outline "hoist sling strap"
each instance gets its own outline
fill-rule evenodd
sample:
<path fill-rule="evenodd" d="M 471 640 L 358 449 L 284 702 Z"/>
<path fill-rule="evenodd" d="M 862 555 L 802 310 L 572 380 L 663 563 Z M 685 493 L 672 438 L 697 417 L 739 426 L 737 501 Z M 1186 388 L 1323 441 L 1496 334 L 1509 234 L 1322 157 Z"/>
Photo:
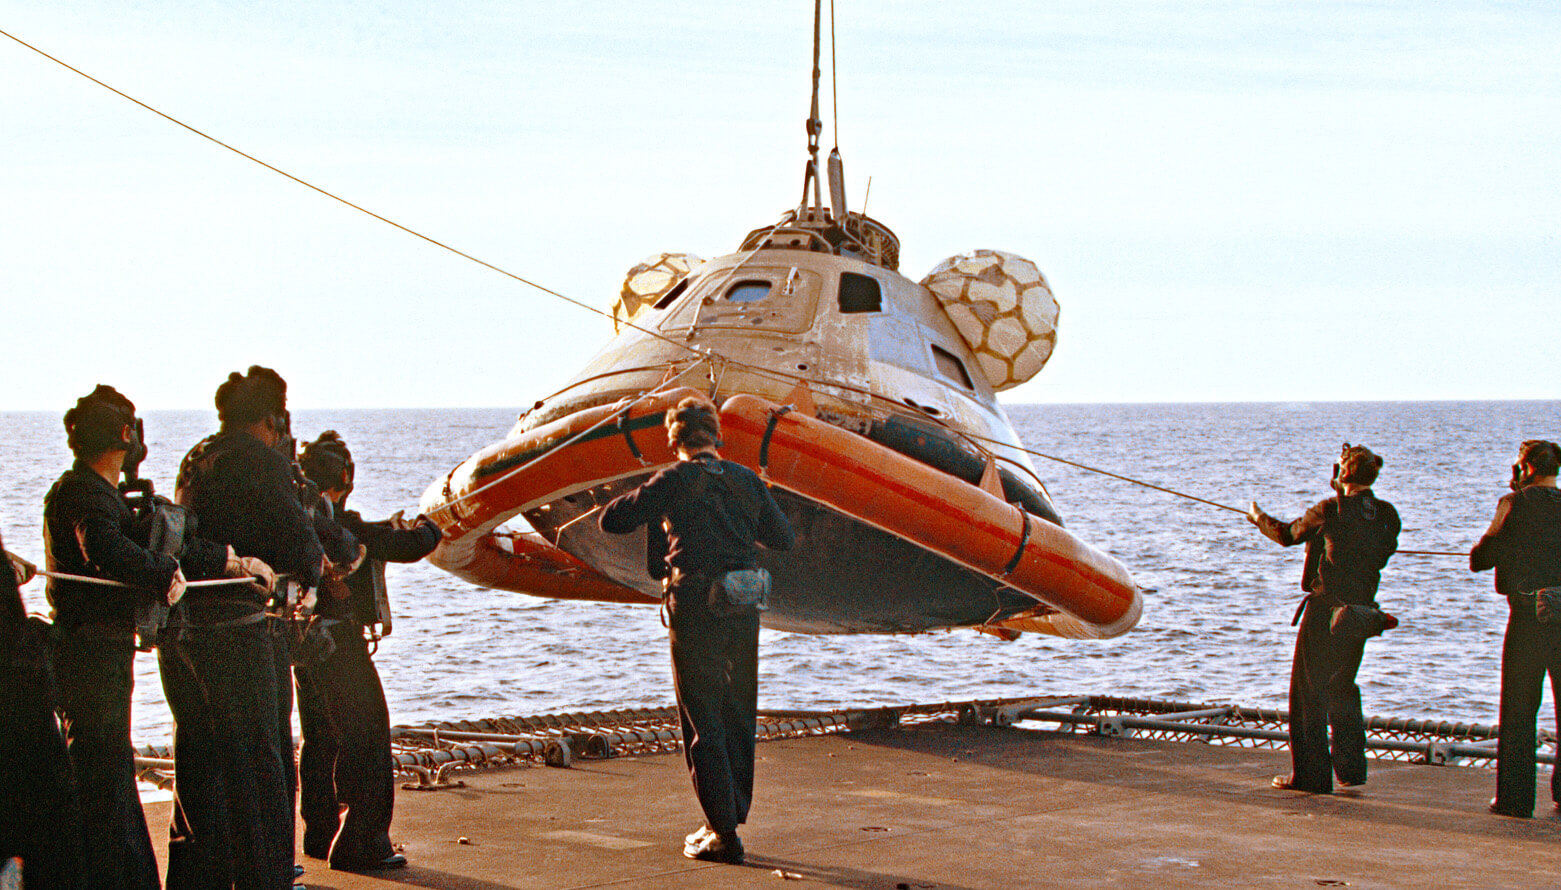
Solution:
<path fill-rule="evenodd" d="M 769 413 L 769 417 L 761 441 L 759 452 L 759 464 L 761 470 L 767 469 L 770 442 L 781 417 L 794 409 L 789 405 L 783 405 Z"/>
<path fill-rule="evenodd" d="M 644 464 L 645 458 L 634 440 L 627 422 L 630 418 L 631 405 L 627 406 L 617 415 L 616 426 L 626 442 L 628 448 L 635 459 Z"/>
<path fill-rule="evenodd" d="M 1022 523 L 1021 537 L 1014 555 L 1003 570 L 1002 575 L 1006 577 L 1012 573 L 1018 566 L 1024 554 L 1031 535 L 1031 529 L 1029 515 L 1022 507 L 1015 505 Z"/>

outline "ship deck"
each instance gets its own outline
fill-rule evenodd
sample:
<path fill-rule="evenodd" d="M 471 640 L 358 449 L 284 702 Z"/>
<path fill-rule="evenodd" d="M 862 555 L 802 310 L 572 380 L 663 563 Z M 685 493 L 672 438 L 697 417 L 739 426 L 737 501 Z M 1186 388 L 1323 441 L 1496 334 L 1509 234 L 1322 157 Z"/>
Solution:
<path fill-rule="evenodd" d="M 749 859 L 743 867 L 691 862 L 680 855 L 682 836 L 701 822 L 680 755 L 659 753 L 574 763 L 574 767 L 520 766 L 455 774 L 466 786 L 435 791 L 399 790 L 394 835 L 412 864 L 406 869 L 367 876 L 332 871 L 318 860 L 304 859 L 308 887 L 360 890 L 411 887 L 493 890 L 512 888 L 836 887 L 905 890 L 1071 886 L 1157 888 L 1209 885 L 1253 887 L 1552 887 L 1561 882 L 1561 819 L 1548 806 L 1548 787 L 1541 788 L 1536 819 L 1520 820 L 1489 815 L 1484 808 L 1495 787 L 1493 770 L 1374 760 L 1368 785 L 1328 797 L 1275 790 L 1268 781 L 1290 765 L 1287 751 L 953 723 L 920 724 L 760 743 L 755 807 L 743 834 Z M 151 825 L 166 825 L 169 803 L 148 804 Z"/>

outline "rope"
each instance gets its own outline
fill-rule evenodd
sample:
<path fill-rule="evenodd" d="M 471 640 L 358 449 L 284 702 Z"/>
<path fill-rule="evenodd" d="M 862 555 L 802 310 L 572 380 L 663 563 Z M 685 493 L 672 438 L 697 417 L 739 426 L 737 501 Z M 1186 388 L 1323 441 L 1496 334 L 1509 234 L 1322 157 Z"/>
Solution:
<path fill-rule="evenodd" d="M 1222 504 L 1199 497 L 1094 467 L 1024 448 L 1019 448 L 1023 452 L 1091 472 L 1111 477 L 1137 485 L 1198 502 L 1221 509 L 1246 515 L 1247 511 L 1240 508 Z"/>
<path fill-rule="evenodd" d="M 1056 456 L 1021 447 L 1019 450 L 1027 454 L 1124 481 L 1129 483 L 1225 510 L 1246 515 L 1246 510 L 1212 501 L 1190 494 L 1080 463 Z M 1468 558 L 1468 552 L 1462 552 L 1400 549 L 1395 551 L 1394 555 L 1405 556 L 1423 556 Z M 1005 444 L 973 433 L 970 437 L 998 444 Z"/>
<path fill-rule="evenodd" d="M 359 205 L 228 144 L 98 79 L 0 28 L 0 35 L 190 132 L 321 195 L 426 242 L 549 295 L 608 319 L 617 321 L 611 313 L 571 297 L 463 251 Z M 1051 455 L 1021 448 L 1026 453 L 1222 509 L 1245 514 L 1244 510 Z M 835 143 L 838 148 L 838 89 L 836 79 L 834 4 L 830 0 L 833 121 Z M 704 357 L 716 356 L 676 339 L 623 320 L 622 325 Z M 473 491 L 435 507 L 432 512 L 444 510 L 495 485 L 544 456 L 544 454 Z M 721 356 L 727 363 L 755 371 L 807 382 L 823 382 L 760 368 Z M 39 570 L 41 575 L 115 586 L 132 586 L 83 576 L 66 576 Z M 1466 553 L 1435 551 L 1399 550 L 1398 555 L 1467 557 Z M 832 386 L 899 404 L 878 394 L 845 385 L 825 383 Z M 190 587 L 250 582 L 241 579 L 190 582 Z M 819 41 L 816 36 L 814 49 L 815 117 L 817 80 L 820 74 L 818 60 Z M 731 277 L 759 251 L 757 247 L 728 272 L 726 278 Z M 665 384 L 630 402 L 630 406 L 664 388 Z M 606 419 L 572 437 L 570 441 L 599 427 Z M 975 434 L 966 434 L 969 438 L 997 442 Z"/>
<path fill-rule="evenodd" d="M 192 133 L 322 195 L 426 242 L 535 289 L 610 320 L 615 320 L 612 314 L 483 260 L 367 209 L 230 145 L 96 78 L 4 30 L 0 30 L 1 35 L 57 64 Z M 698 359 L 718 357 L 736 366 L 794 381 L 821 382 L 796 375 L 775 372 L 733 360 L 707 349 L 703 349 L 630 322 L 618 322 L 623 325 L 692 353 Z M 785 224 L 783 220 L 772 226 L 751 251 L 725 273 L 720 285 L 731 279 L 759 253 L 766 239 Z M 833 383 L 828 385 L 898 404 L 897 402 L 869 391 L 843 384 Z M 815 81 L 814 118 L 817 117 L 816 101 L 819 41 L 816 33 L 814 68 Z M 818 30 L 818 12 L 816 8 L 815 32 Z"/>
<path fill-rule="evenodd" d="M 998 457 L 980 443 L 990 443 L 1016 449 L 1026 454 L 1120 480 L 1135 485 L 1245 516 L 1246 510 L 1086 464 L 954 428 L 941 419 L 924 413 L 929 420 L 968 440 L 983 453 Z M 738 367 L 758 376 L 833 388 L 857 394 L 901 408 L 901 402 L 871 390 L 844 383 L 805 376 L 754 365 L 711 352 L 706 356 L 714 362 L 717 358 L 726 365 Z M 434 509 L 443 509 L 482 491 L 546 456 L 546 453 L 511 470 L 503 476 L 474 491 Z M 1395 555 L 1423 557 L 1452 557 L 1467 558 L 1469 554 L 1461 552 L 1421 550 L 1397 550 Z M 658 392 L 668 386 L 668 381 L 634 399 L 629 406 Z M 600 426 L 605 420 L 591 426 L 562 444 L 567 444 Z M 552 398 L 575 387 L 571 385 L 548 398 Z M 730 271 L 735 272 L 755 251 Z M 1008 463 L 1024 468 L 1015 462 L 1004 459 Z M 676 363 L 669 363 L 667 367 L 674 367 Z"/>
<path fill-rule="evenodd" d="M 528 286 L 608 319 L 674 345 L 694 351 L 692 347 L 657 332 L 635 325 L 631 322 L 617 322 L 611 313 L 566 295 L 465 252 L 361 206 L 245 152 L 202 131 L 96 78 L 8 32 L 0 30 L 1 35 L 182 128 L 317 193 L 426 242 Z"/>
<path fill-rule="evenodd" d="M 107 587 L 127 589 L 152 589 L 137 585 L 107 579 L 33 568 L 33 575 L 37 576 Z M 212 587 L 248 584 L 264 580 L 258 577 L 202 580 L 187 582 L 186 589 L 198 589 Z M 6 550 L 5 555 L 10 558 L 21 559 Z"/>
<path fill-rule="evenodd" d="M 507 480 L 523 470 L 552 455 L 561 452 L 564 448 L 608 423 L 617 423 L 620 415 L 636 404 L 673 387 L 679 377 L 674 377 L 630 400 L 621 411 L 614 411 L 586 428 L 567 438 L 554 447 L 539 455 L 512 468 L 496 478 L 471 491 L 443 503 L 427 511 L 428 515 L 444 511 Z"/>

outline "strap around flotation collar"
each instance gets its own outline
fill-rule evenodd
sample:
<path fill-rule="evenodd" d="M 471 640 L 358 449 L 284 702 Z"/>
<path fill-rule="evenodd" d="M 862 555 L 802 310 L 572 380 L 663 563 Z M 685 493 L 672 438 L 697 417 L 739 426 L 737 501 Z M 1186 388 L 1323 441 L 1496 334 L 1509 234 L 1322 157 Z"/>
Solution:
<path fill-rule="evenodd" d="M 773 434 L 781 417 L 795 409 L 790 405 L 783 405 L 771 411 L 764 433 L 761 440 L 759 456 L 759 465 L 761 470 L 767 469 L 768 461 L 768 451 Z"/>
<path fill-rule="evenodd" d="M 1030 519 L 1024 510 L 1015 505 L 1019 512 L 1022 522 L 1022 528 L 1021 537 L 1015 553 L 1003 570 L 1001 574 L 1005 577 L 1012 573 L 1018 566 L 1028 543 L 1030 536 Z"/>
<path fill-rule="evenodd" d="M 646 461 L 641 451 L 633 439 L 630 431 L 626 424 L 630 414 L 632 404 L 623 409 L 617 416 L 616 425 L 619 431 L 623 436 L 633 457 L 643 465 Z"/>

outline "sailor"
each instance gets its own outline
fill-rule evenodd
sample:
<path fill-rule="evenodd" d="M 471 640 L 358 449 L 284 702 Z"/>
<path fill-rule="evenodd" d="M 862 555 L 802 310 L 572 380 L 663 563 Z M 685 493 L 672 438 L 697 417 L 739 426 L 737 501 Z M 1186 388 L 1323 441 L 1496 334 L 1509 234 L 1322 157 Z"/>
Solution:
<path fill-rule="evenodd" d="M 1312 506 L 1300 519 L 1283 524 L 1252 503 L 1246 516 L 1264 535 L 1286 547 L 1305 542 L 1306 550 L 1301 587 L 1307 593 L 1295 616 L 1300 625 L 1293 659 L 1289 701 L 1292 774 L 1273 778 L 1273 787 L 1325 794 L 1332 792 L 1334 775 L 1344 787 L 1366 783 L 1365 725 L 1356 677 L 1367 637 L 1397 625 L 1397 620 L 1374 608 L 1381 571 L 1396 549 L 1401 522 L 1393 505 L 1374 496 L 1371 488 L 1384 461 L 1367 448 L 1345 443 L 1331 483 L 1337 495 Z M 1376 626 L 1351 633 L 1358 607 L 1376 618 Z"/>
<path fill-rule="evenodd" d="M 277 675 L 278 699 L 278 728 L 288 785 L 289 815 L 297 813 L 299 796 L 299 772 L 292 732 L 295 697 L 294 670 L 299 652 L 325 651 L 333 645 L 325 625 L 312 620 L 313 605 L 319 593 L 317 589 L 301 597 L 295 606 L 278 609 L 267 625 L 271 633 Z M 338 582 L 360 566 L 366 556 L 366 549 L 336 520 L 331 505 L 314 482 L 310 481 L 298 463 L 297 443 L 291 431 L 289 411 L 281 412 L 282 429 L 273 448 L 285 457 L 293 475 L 299 501 L 308 516 L 321 544 L 325 560 L 321 584 Z M 296 818 L 292 829 L 296 835 Z"/>
<path fill-rule="evenodd" d="M 25 863 L 21 876 L 29 886 L 79 890 L 87 888 L 79 803 L 71 760 L 56 717 L 57 698 L 48 652 L 49 623 L 28 617 L 18 588 L 33 578 L 33 567 L 22 560 L 0 560 L 0 735 L 13 750 L 27 752 L 22 768 L 10 770 L 0 785 L 0 880 Z"/>
<path fill-rule="evenodd" d="M 291 689 L 278 688 L 290 671 L 278 661 L 264 596 L 217 587 L 210 595 L 187 598 L 187 630 L 159 647 L 164 689 L 175 719 L 176 787 L 167 876 L 169 890 L 191 887 L 288 888 L 294 879 L 294 818 L 287 772 L 291 757 L 291 732 L 280 729 L 282 715 L 291 713 Z M 238 554 L 262 560 L 303 588 L 314 588 L 322 577 L 325 555 L 310 518 L 299 499 L 292 466 L 274 447 L 287 430 L 285 381 L 273 370 L 253 365 L 244 375 L 233 373 L 215 392 L 221 431 L 197 444 L 182 460 L 176 487 L 177 501 L 194 511 L 203 537 L 231 546 Z M 284 612 L 291 605 L 280 601 L 274 607 Z"/>
<path fill-rule="evenodd" d="M 1561 690 L 1561 615 L 1540 614 L 1539 590 L 1561 586 L 1561 490 L 1556 487 L 1561 464 L 1561 446 L 1549 441 L 1531 440 L 1522 443 L 1510 485 L 1513 490 L 1499 499 L 1492 524 L 1470 553 L 1470 569 L 1477 572 L 1495 568 L 1495 591 L 1507 597 L 1510 612 L 1503 646 L 1499 718 L 1497 793 L 1489 805 L 1491 813 L 1524 818 L 1532 816 L 1535 800 L 1536 720 L 1547 672 L 1553 690 Z M 1561 773 L 1551 775 L 1551 797 L 1556 811 L 1561 813 Z M 1557 729 L 1561 732 L 1561 698 L 1557 701 Z"/>
<path fill-rule="evenodd" d="M 674 679 L 687 764 L 706 821 L 685 839 L 685 857 L 740 865 L 745 854 L 736 829 L 746 820 L 752 797 L 756 719 L 759 607 L 735 604 L 728 580 L 757 569 L 757 544 L 780 551 L 793 545 L 793 530 L 764 484 L 750 469 L 719 457 L 720 429 L 715 405 L 699 397 L 689 397 L 665 415 L 669 445 L 677 451 L 678 463 L 656 473 L 646 483 L 606 504 L 598 520 L 602 531 L 623 534 L 649 524 L 648 534 L 666 544 L 662 564 L 648 566 L 664 583 Z"/>
<path fill-rule="evenodd" d="M 144 599 L 161 598 L 172 607 L 185 592 L 186 578 L 247 577 L 262 568 L 237 557 L 228 547 L 195 537 L 186 537 L 174 553 L 155 551 L 138 535 L 129 503 L 118 487 L 124 470 L 138 465 L 146 453 L 132 403 L 112 387 L 100 384 L 63 416 L 74 465 L 59 478 L 44 499 L 44 542 L 50 571 L 120 582 L 118 587 L 50 577 L 47 593 L 55 613 L 55 670 L 66 734 L 81 796 L 89 885 L 95 888 L 158 888 L 158 871 L 136 784 L 130 731 L 137 606 Z"/>
<path fill-rule="evenodd" d="M 354 486 L 355 468 L 348 446 L 335 431 L 327 431 L 303 447 L 299 462 L 306 476 L 322 492 L 334 512 L 334 519 L 367 549 L 367 561 L 342 580 L 327 580 L 321 590 L 313 621 L 329 634 L 330 642 L 312 662 L 301 658 L 296 667 L 302 743 L 299 760 L 304 855 L 327 860 L 333 870 L 368 871 L 405 867 L 408 859 L 393 848 L 389 833 L 395 800 L 388 706 L 371 654 L 370 644 L 388 625 L 388 603 L 383 597 L 384 562 L 414 563 L 433 551 L 442 537 L 439 527 L 424 515 L 407 524 L 398 517 L 373 523 L 345 505 Z"/>

